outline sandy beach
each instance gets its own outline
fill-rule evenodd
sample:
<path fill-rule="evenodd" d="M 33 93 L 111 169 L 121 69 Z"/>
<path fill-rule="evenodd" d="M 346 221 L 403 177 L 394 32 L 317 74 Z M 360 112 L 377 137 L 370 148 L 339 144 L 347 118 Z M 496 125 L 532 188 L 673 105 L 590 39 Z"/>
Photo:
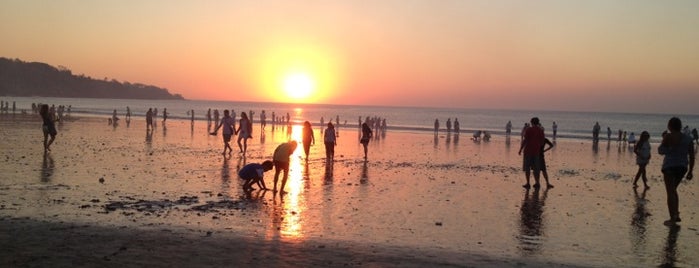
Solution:
<path fill-rule="evenodd" d="M 660 168 L 662 157 L 656 153 L 657 144 L 652 144 L 653 155 L 648 167 L 650 190 L 631 188 L 636 168 L 633 152 L 626 144 L 605 140 L 596 145 L 589 141 L 560 139 L 546 157 L 553 189 L 525 190 L 518 137 L 495 136 L 488 142 L 470 140 L 471 134 L 389 132 L 370 141 L 368 158 L 365 162 L 357 128 L 340 127 L 335 162 L 326 162 L 319 128 L 314 128 L 317 141 L 306 163 L 301 145 L 292 157 L 290 179 L 284 197 L 269 191 L 244 192 L 236 171 L 247 163 L 257 163 L 270 159 L 275 147 L 288 139 L 286 130 L 269 124 L 263 132 L 256 122 L 247 155 L 223 156 L 221 136 L 208 135 L 206 122 L 169 121 L 147 134 L 143 118 L 134 118 L 130 124 L 108 125 L 106 118 L 86 117 L 73 118 L 58 125 L 59 134 L 50 154 L 43 153 L 41 126 L 38 116 L 0 115 L 0 231 L 0 267 L 317 267 L 641 267 L 667 265 L 682 267 L 699 267 L 699 231 L 699 188 L 696 181 L 683 182 L 679 189 L 682 223 L 673 229 L 662 225 L 668 216 Z M 273 171 L 265 174 L 267 186 L 273 185 Z M 295 127 L 291 137 L 296 139 L 301 127 Z"/>

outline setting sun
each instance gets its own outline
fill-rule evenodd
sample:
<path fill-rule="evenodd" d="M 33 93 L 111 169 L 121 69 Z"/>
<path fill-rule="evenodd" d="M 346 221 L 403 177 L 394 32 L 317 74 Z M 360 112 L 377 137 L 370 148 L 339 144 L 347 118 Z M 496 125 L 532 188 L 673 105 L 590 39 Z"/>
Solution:
<path fill-rule="evenodd" d="M 291 42 L 287 39 L 281 38 L 272 45 L 261 48 L 261 54 L 254 59 L 250 64 L 257 73 L 256 87 L 271 100 L 280 102 L 303 103 L 321 103 L 326 101 L 335 94 L 342 92 L 342 77 L 345 72 L 341 54 L 327 47 L 307 42 Z"/>
<path fill-rule="evenodd" d="M 292 73 L 283 78 L 282 86 L 284 90 L 288 97 L 294 99 L 298 100 L 302 100 L 306 99 L 311 96 L 314 90 L 315 85 L 313 79 L 308 75 L 304 73 Z"/>

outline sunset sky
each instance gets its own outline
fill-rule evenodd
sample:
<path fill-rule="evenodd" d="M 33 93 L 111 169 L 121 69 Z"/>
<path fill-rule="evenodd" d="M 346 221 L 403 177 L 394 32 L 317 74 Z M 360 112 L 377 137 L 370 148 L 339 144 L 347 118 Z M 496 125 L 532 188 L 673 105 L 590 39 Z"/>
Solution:
<path fill-rule="evenodd" d="M 28 1 L 0 0 L 0 57 L 42 62 L 71 69 L 74 74 L 148 84 L 164 87 L 189 99 L 447 107 L 680 113 L 699 114 L 699 1 L 610 0 L 575 1 L 429 0 L 327 1 L 141 1 Z M 311 91 L 309 97 L 298 91 Z"/>

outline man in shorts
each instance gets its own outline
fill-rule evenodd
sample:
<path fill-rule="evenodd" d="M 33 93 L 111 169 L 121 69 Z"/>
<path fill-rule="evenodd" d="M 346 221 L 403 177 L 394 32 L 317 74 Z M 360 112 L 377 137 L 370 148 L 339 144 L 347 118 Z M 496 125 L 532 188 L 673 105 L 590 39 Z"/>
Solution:
<path fill-rule="evenodd" d="M 530 171 L 533 170 L 535 182 L 534 187 L 536 188 L 540 187 L 539 181 L 540 177 L 541 163 L 540 159 L 542 146 L 543 146 L 545 137 L 544 132 L 537 117 L 533 117 L 530 121 L 531 125 L 524 133 L 522 142 L 518 153 L 523 156 L 523 168 L 527 182 L 522 187 L 529 189 L 530 187 Z"/>

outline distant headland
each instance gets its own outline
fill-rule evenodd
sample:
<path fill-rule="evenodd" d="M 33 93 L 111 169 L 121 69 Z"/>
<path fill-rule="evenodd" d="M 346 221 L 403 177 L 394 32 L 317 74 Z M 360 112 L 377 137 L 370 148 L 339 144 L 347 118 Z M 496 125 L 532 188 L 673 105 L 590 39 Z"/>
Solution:
<path fill-rule="evenodd" d="M 68 69 L 62 66 L 56 67 L 41 62 L 25 62 L 18 59 L 11 59 L 0 57 L 0 96 L 6 96 L 29 97 L 33 96 L 52 97 L 87 98 L 149 99 L 185 99 L 179 94 L 170 94 L 167 89 L 138 83 L 120 82 L 114 79 L 108 80 L 107 78 L 100 80 L 83 75 L 75 75 Z"/>

